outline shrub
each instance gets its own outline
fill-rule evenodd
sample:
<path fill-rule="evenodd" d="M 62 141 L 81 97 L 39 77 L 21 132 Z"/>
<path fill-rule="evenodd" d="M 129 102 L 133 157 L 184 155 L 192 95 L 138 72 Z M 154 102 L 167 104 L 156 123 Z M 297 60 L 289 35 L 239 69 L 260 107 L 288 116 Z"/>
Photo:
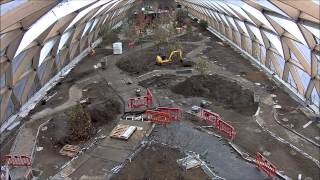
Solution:
<path fill-rule="evenodd" d="M 208 26 L 208 22 L 205 20 L 200 20 L 199 24 L 201 28 L 205 30 L 205 28 L 206 30 Z"/>
<path fill-rule="evenodd" d="M 203 58 L 199 58 L 196 63 L 195 68 L 201 75 L 203 75 L 207 74 L 211 67 L 211 63 L 205 59 Z"/>
<path fill-rule="evenodd" d="M 177 11 L 176 18 L 177 23 L 178 21 L 178 25 L 181 25 L 185 23 L 185 21 L 188 17 L 188 12 L 184 10 L 180 9 Z"/>

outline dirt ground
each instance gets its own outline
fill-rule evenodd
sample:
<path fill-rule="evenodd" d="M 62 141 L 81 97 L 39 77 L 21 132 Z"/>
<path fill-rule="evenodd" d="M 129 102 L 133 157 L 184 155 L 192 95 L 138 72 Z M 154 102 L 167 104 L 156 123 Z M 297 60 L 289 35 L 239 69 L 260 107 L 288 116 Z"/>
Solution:
<path fill-rule="evenodd" d="M 200 76 L 193 76 L 187 79 L 183 82 L 175 86 L 170 89 L 175 93 L 184 95 L 186 97 L 203 97 L 208 98 L 212 101 L 213 100 L 223 103 L 226 109 L 234 109 L 242 114 L 250 116 L 256 112 L 258 105 L 254 101 L 254 94 L 252 91 L 241 86 L 236 82 L 221 76 L 217 75 L 208 75 L 204 76 L 198 75 Z"/>
<path fill-rule="evenodd" d="M 30 115 L 43 110 L 46 108 L 54 108 L 64 103 L 69 97 L 69 90 L 70 88 L 75 82 L 85 78 L 87 78 L 96 74 L 96 73 L 93 68 L 93 65 L 97 64 L 98 60 L 106 56 L 113 54 L 113 51 L 109 49 L 100 48 L 96 48 L 96 54 L 93 56 L 87 56 L 73 69 L 72 70 L 69 75 L 49 91 L 47 94 L 52 94 L 56 93 L 56 95 L 51 98 L 50 101 L 46 102 L 45 107 L 40 101 L 36 106 L 30 113 Z"/>
<path fill-rule="evenodd" d="M 138 75 L 140 75 L 153 70 L 158 69 L 166 68 L 175 69 L 183 66 L 181 63 L 178 59 L 178 57 L 173 56 L 174 61 L 171 63 L 160 66 L 157 66 L 155 60 L 157 55 L 159 55 L 159 51 L 157 45 L 142 51 L 140 51 L 133 55 L 129 57 L 125 57 L 116 63 L 117 67 L 133 76 Z M 193 45 L 187 45 L 182 43 L 183 51 L 183 57 L 189 52 L 195 48 L 195 46 Z M 161 51 L 165 53 L 167 57 L 168 57 L 170 53 L 168 46 L 169 45 L 160 45 L 160 47 L 164 47 L 165 48 Z"/>
<path fill-rule="evenodd" d="M 138 84 L 143 87 L 147 88 L 152 87 L 159 89 L 168 89 L 173 86 L 177 84 L 177 82 L 183 82 L 185 79 L 185 77 L 181 77 L 174 75 L 169 74 L 165 74 L 165 75 L 151 77 L 151 78 L 141 81 Z"/>
<path fill-rule="evenodd" d="M 146 179 L 144 180 L 151 179 L 160 179 L 175 180 L 179 179 L 188 180 L 205 180 L 210 179 L 203 171 L 201 168 L 196 168 L 190 169 L 186 171 L 179 167 L 176 160 L 186 156 L 181 153 L 175 149 L 157 144 L 148 146 L 141 151 L 133 161 L 120 170 L 119 174 L 110 179 L 117 180 L 129 180 Z"/>
<path fill-rule="evenodd" d="M 93 138 L 100 129 L 106 129 L 114 127 L 118 120 L 117 117 L 123 112 L 124 106 L 120 99 L 110 87 L 108 87 L 107 83 L 92 70 L 94 65 L 104 56 L 111 54 L 109 50 L 98 49 L 96 55 L 92 57 L 87 56 L 79 65 L 75 67 L 69 75 L 63 80 L 61 84 L 55 87 L 52 91 L 58 94 L 44 105 L 38 106 L 35 112 L 50 107 L 56 107 L 65 102 L 68 98 L 69 88 L 76 83 L 79 85 L 82 90 L 82 99 L 89 98 L 90 103 L 83 106 L 90 116 L 93 129 L 90 139 L 83 141 L 74 137 L 73 137 L 71 128 L 68 122 L 70 118 L 68 114 L 70 109 L 66 109 L 62 112 L 58 112 L 51 117 L 52 118 L 46 126 L 46 131 L 40 131 L 39 138 L 37 144 L 38 147 L 43 147 L 43 151 L 36 152 L 36 157 L 33 164 L 33 167 L 42 171 L 41 177 L 48 177 L 53 175 L 58 172 L 59 168 L 65 163 L 70 160 L 70 158 L 59 154 L 60 149 L 66 144 L 78 145 L 81 147 L 92 140 Z M 88 81 L 83 81 L 83 79 L 88 79 Z"/>

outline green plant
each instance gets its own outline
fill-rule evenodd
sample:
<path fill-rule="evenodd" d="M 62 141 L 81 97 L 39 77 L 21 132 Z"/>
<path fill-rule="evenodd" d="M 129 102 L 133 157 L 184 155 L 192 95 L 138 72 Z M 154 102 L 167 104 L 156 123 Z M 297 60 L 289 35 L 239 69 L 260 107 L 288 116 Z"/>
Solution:
<path fill-rule="evenodd" d="M 176 20 L 180 26 L 184 24 L 186 19 L 188 18 L 188 12 L 184 10 L 180 9 L 179 9 L 176 14 Z"/>
<path fill-rule="evenodd" d="M 195 68 L 201 75 L 204 75 L 208 73 L 211 68 L 211 63 L 207 60 L 203 58 L 199 58 L 196 63 Z"/>
<path fill-rule="evenodd" d="M 200 20 L 199 24 L 201 28 L 205 30 L 205 28 L 206 30 L 208 26 L 208 22 L 205 20 Z"/>
<path fill-rule="evenodd" d="M 188 35 L 191 35 L 192 33 L 192 27 L 191 26 L 187 26 L 187 27 L 186 31 Z"/>

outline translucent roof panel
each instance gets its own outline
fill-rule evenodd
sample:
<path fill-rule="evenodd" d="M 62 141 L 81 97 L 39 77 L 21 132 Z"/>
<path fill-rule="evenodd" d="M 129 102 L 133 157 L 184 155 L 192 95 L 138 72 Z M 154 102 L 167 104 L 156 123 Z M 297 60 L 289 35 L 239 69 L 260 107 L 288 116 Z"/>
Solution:
<path fill-rule="evenodd" d="M 242 11 L 244 10 L 242 9 L 238 6 L 231 3 L 228 3 L 228 6 L 236 12 L 240 14 L 242 16 L 248 21 L 252 23 L 254 23 L 246 13 L 247 12 Z M 229 1 L 227 2 L 231 2 L 233 1 Z"/>
<path fill-rule="evenodd" d="M 234 29 L 238 31 L 238 29 L 233 19 L 234 18 L 232 18 L 228 16 L 227 17 L 227 18 L 232 25 Z"/>
<path fill-rule="evenodd" d="M 219 11 L 219 12 L 227 14 L 230 14 L 222 8 L 216 1 L 212 1 L 211 4 L 215 6 Z"/>
<path fill-rule="evenodd" d="M 294 68 L 296 69 L 297 69 L 297 70 L 299 74 L 299 76 L 301 80 L 302 84 L 305 90 L 306 88 L 307 90 L 307 87 L 309 83 L 311 78 L 310 77 L 306 72 L 299 68 Z"/>
<path fill-rule="evenodd" d="M 305 59 L 309 62 L 310 65 L 311 61 L 311 50 L 309 48 L 302 44 L 294 41 L 296 46 L 297 46 L 299 50 L 303 55 Z"/>
<path fill-rule="evenodd" d="M 320 27 L 317 28 L 319 29 L 306 25 L 302 25 L 309 30 L 316 38 L 320 39 Z"/>
<path fill-rule="evenodd" d="M 25 51 L 21 53 L 13 59 L 12 64 L 12 69 L 14 73 L 17 69 L 19 65 L 22 61 L 26 55 L 26 51 Z"/>
<path fill-rule="evenodd" d="M 320 103 L 320 99 L 319 95 L 316 90 L 317 89 L 313 88 L 311 96 L 312 102 L 316 103 L 314 104 L 319 104 Z"/>
<path fill-rule="evenodd" d="M 227 6 L 224 2 L 220 1 L 216 1 L 216 3 L 223 7 L 225 9 L 229 12 L 234 16 L 238 18 L 240 17 L 235 13 L 234 12 L 232 9 Z"/>
<path fill-rule="evenodd" d="M 93 22 L 94 21 L 90 21 L 88 22 L 87 22 L 82 34 L 81 37 L 82 38 L 88 30 L 91 25 Z"/>
<path fill-rule="evenodd" d="M 98 21 L 98 19 L 95 19 L 91 27 L 89 32 L 91 32 L 94 28 L 96 25 Z"/>
<path fill-rule="evenodd" d="M 267 26 L 267 28 L 268 28 L 273 31 L 276 32 L 275 30 L 270 23 L 266 18 L 261 12 L 261 11 L 258 10 L 247 4 L 245 4 L 241 7 L 248 13 L 249 13 L 256 18 L 263 24 Z"/>
<path fill-rule="evenodd" d="M 100 8 L 94 15 L 91 19 L 94 18 L 100 13 L 104 10 L 111 5 L 112 2 L 109 2 L 107 3 Z"/>
<path fill-rule="evenodd" d="M 288 79 L 288 83 L 296 89 L 297 89 L 296 83 L 293 78 L 291 72 L 289 72 Z"/>
<path fill-rule="evenodd" d="M 56 39 L 51 39 L 53 40 L 48 41 L 43 47 L 41 50 L 40 54 L 38 67 L 40 66 L 49 53 L 52 49 L 56 41 Z"/>
<path fill-rule="evenodd" d="M 260 31 L 257 27 L 250 25 L 248 25 L 250 29 L 253 33 L 257 39 L 260 43 L 260 44 L 264 45 L 263 39 L 261 35 Z"/>
<path fill-rule="evenodd" d="M 69 31 L 67 32 L 65 32 L 62 36 L 59 43 L 58 50 L 60 50 L 65 44 L 69 38 L 71 34 L 71 32 Z M 57 52 L 58 54 L 58 51 Z"/>
<path fill-rule="evenodd" d="M 224 23 L 229 27 L 230 26 L 225 16 L 226 15 L 220 14 L 220 16 Z"/>
<path fill-rule="evenodd" d="M 236 20 L 237 23 L 247 36 L 249 36 L 249 34 L 245 25 L 242 21 Z"/>
<path fill-rule="evenodd" d="M 6 80 L 6 76 L 7 75 L 3 74 L 0 76 L 0 88 L 4 87 L 5 85 Z M 0 97 L 2 97 L 1 95 Z M 1 104 L 1 100 L 0 102 Z"/>
<path fill-rule="evenodd" d="M 0 10 L 0 16 L 4 15 L 5 14 L 11 10 L 27 2 L 27 0 L 13 0 L 15 1 L 10 1 L 6 3 L 2 4 L 1 3 Z"/>
<path fill-rule="evenodd" d="M 95 3 L 87 8 L 83 10 L 79 13 L 78 14 L 69 25 L 65 30 L 66 31 L 68 30 L 75 24 L 83 17 L 89 13 L 89 12 L 95 8 L 96 8 L 109 2 L 111 1 L 109 0 L 105 0 L 103 1 L 99 1 Z"/>
<path fill-rule="evenodd" d="M 18 82 L 17 83 L 14 88 L 14 90 L 13 90 L 15 94 L 18 98 L 19 99 L 20 99 L 24 88 L 27 80 L 28 78 L 28 76 L 26 76 L 23 78 Z"/>
<path fill-rule="evenodd" d="M 282 46 L 281 42 L 278 36 L 275 35 L 266 31 L 263 31 L 264 33 L 272 44 L 276 49 L 281 56 L 284 57 Z"/>
<path fill-rule="evenodd" d="M 267 15 L 275 21 L 283 28 L 290 33 L 295 37 L 302 43 L 306 45 L 307 45 L 307 44 L 299 28 L 296 23 L 295 23 L 292 21 L 285 19 L 274 16 Z"/>
<path fill-rule="evenodd" d="M 270 2 L 266 0 L 257 0 L 259 1 L 254 1 L 257 3 L 267 9 L 271 10 L 280 14 L 287 17 L 289 16 L 280 9 L 274 5 Z"/>
<path fill-rule="evenodd" d="M 95 1 L 70 1 L 64 0 L 43 16 L 30 27 L 23 37 L 19 46 L 15 54 L 16 57 L 21 51 L 22 51 L 33 41 L 42 33 L 46 30 L 59 19 Z"/>

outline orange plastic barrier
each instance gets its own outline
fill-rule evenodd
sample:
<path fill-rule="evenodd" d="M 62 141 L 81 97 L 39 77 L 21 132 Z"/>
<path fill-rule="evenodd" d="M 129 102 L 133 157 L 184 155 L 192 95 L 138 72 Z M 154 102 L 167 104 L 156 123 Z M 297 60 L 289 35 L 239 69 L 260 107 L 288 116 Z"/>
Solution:
<path fill-rule="evenodd" d="M 9 166 L 29 166 L 27 167 L 31 166 L 31 157 L 28 155 L 8 155 L 4 156 L 4 157 L 6 161 Z"/>
<path fill-rule="evenodd" d="M 146 96 L 141 97 L 137 97 L 129 98 L 128 101 L 128 107 L 131 108 L 139 108 L 144 107 L 151 108 L 153 104 L 153 95 L 150 89 L 148 87 L 147 89 Z"/>
<path fill-rule="evenodd" d="M 201 109 L 200 114 L 201 118 L 207 122 L 209 124 L 213 126 L 219 130 L 219 131 L 225 135 L 231 140 L 233 140 L 236 134 L 235 128 L 231 125 L 223 120 L 220 116 L 219 114 L 212 112 L 209 110 L 205 109 Z"/>
<path fill-rule="evenodd" d="M 172 121 L 172 117 L 169 113 L 165 112 L 156 111 L 152 110 L 146 110 L 145 113 L 146 117 L 146 121 L 148 121 L 156 123 L 165 125 L 171 122 Z"/>
<path fill-rule="evenodd" d="M 266 172 L 266 174 L 270 177 L 274 177 L 276 174 L 277 169 L 275 165 L 274 165 L 268 160 L 264 157 L 258 152 L 256 154 L 256 166 L 261 170 L 265 172 Z"/>
<path fill-rule="evenodd" d="M 178 120 L 182 117 L 182 113 L 180 108 L 172 107 L 160 107 L 156 109 L 158 110 L 157 111 L 169 113 L 172 117 L 172 120 Z"/>

